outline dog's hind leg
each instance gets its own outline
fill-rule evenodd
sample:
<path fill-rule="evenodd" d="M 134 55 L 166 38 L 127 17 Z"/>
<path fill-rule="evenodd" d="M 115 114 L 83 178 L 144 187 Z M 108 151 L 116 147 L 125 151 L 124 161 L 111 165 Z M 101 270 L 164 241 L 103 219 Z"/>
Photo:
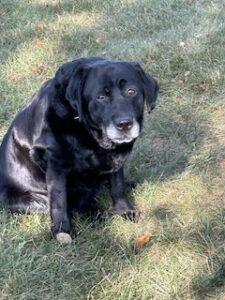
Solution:
<path fill-rule="evenodd" d="M 15 188 L 5 188 L 0 195 L 0 204 L 14 213 L 26 213 L 30 214 L 37 213 L 37 214 L 46 213 L 49 211 L 49 207 L 47 199 L 44 195 L 37 196 L 39 195 L 35 194 L 34 194 L 26 192 L 18 191 L 17 192 Z"/>

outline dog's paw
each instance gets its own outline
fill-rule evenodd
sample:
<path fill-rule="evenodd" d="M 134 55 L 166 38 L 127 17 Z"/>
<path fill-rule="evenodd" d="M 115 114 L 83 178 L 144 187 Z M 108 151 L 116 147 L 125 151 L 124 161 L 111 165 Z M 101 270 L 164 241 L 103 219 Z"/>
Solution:
<path fill-rule="evenodd" d="M 133 208 L 129 209 L 117 210 L 114 210 L 114 212 L 116 215 L 120 215 L 122 217 L 126 219 L 128 219 L 136 223 L 137 222 L 140 220 L 141 216 L 141 212 Z"/>
<path fill-rule="evenodd" d="M 126 180 L 125 183 L 127 188 L 131 188 L 132 189 L 136 188 L 137 184 L 134 180 Z"/>
<path fill-rule="evenodd" d="M 140 218 L 141 214 L 140 211 L 136 210 L 128 201 L 129 200 L 123 199 L 121 199 L 115 203 L 114 208 L 114 213 L 121 216 L 126 219 L 128 219 L 134 222 L 138 222 Z"/>
<path fill-rule="evenodd" d="M 70 234 L 63 232 L 59 232 L 61 233 L 56 234 L 56 238 L 59 243 L 64 244 L 68 244 L 72 242 L 72 238 L 71 238 Z"/>
<path fill-rule="evenodd" d="M 141 212 L 137 210 L 133 209 L 129 210 L 125 212 L 124 212 L 120 215 L 126 219 L 128 219 L 136 223 L 137 222 L 140 220 L 141 216 Z"/>
<path fill-rule="evenodd" d="M 96 220 L 100 223 L 105 223 L 110 220 L 110 216 L 108 212 L 106 211 L 100 211 L 102 212 L 98 212 L 98 214 L 96 216 Z"/>

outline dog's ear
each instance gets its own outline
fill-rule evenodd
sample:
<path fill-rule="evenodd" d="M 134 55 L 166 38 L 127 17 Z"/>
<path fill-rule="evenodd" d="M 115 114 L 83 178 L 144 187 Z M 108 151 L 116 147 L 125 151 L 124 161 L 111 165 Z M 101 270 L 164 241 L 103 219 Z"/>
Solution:
<path fill-rule="evenodd" d="M 132 62 L 132 65 L 135 66 L 135 67 L 139 73 L 144 84 L 144 95 L 146 103 L 148 113 L 149 113 L 155 108 L 155 104 L 159 90 L 159 86 L 158 82 L 154 78 L 147 74 L 137 62 Z"/>
<path fill-rule="evenodd" d="M 85 80 L 88 70 L 85 66 L 85 62 L 82 58 L 81 60 L 77 60 L 72 62 L 66 63 L 60 67 L 55 76 L 54 81 L 55 88 L 57 89 L 59 95 L 72 107 L 75 112 L 74 117 L 79 117 L 80 122 L 82 118 L 82 91 Z"/>
<path fill-rule="evenodd" d="M 78 113 L 79 120 L 81 123 L 82 117 L 82 94 L 84 85 L 87 75 L 89 71 L 89 68 L 85 66 L 80 66 L 79 68 L 74 71 L 69 81 L 68 85 L 66 89 L 65 97 L 69 102 L 72 108 Z"/>

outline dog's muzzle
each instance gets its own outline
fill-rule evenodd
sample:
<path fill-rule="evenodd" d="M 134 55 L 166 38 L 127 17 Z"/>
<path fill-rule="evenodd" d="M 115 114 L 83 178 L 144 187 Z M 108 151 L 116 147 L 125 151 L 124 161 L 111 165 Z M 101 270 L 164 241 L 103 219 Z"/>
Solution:
<path fill-rule="evenodd" d="M 140 126 L 136 120 L 135 119 L 125 118 L 118 118 L 113 122 L 112 122 L 106 127 L 105 131 L 107 138 L 111 140 L 113 143 L 117 144 L 128 143 L 135 139 L 139 136 L 140 130 Z"/>

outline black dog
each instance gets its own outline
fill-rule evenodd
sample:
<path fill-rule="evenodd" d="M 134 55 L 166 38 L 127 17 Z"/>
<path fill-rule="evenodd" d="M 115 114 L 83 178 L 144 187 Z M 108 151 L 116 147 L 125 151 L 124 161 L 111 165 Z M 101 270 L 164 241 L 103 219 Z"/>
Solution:
<path fill-rule="evenodd" d="M 144 104 L 145 100 L 149 112 L 154 108 L 159 87 L 155 79 L 146 74 L 137 62 L 128 62 L 112 61 L 99 58 L 83 58 L 65 64 L 59 68 L 54 78 L 46 82 L 41 88 L 19 112 L 5 136 L 0 149 L 0 201 L 13 212 L 36 212 L 40 213 L 50 211 L 54 232 L 59 240 L 65 238 L 65 242 L 72 240 L 69 234 L 71 227 L 70 223 L 71 211 L 83 212 L 89 209 L 102 181 L 107 177 L 109 181 L 114 210 L 117 214 L 129 216 L 135 214 L 134 208 L 128 201 L 124 193 L 125 184 L 123 172 L 123 166 L 142 127 Z"/>

